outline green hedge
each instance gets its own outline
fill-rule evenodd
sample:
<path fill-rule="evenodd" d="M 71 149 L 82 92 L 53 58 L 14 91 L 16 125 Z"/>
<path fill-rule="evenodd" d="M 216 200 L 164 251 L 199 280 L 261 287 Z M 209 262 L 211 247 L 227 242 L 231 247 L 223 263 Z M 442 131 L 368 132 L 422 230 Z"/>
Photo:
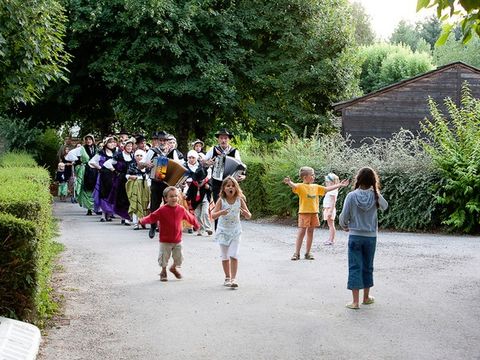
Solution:
<path fill-rule="evenodd" d="M 264 163 L 260 158 L 256 157 L 257 158 L 250 158 L 245 160 L 245 164 L 247 165 L 247 177 L 240 185 L 247 199 L 247 204 L 252 214 L 253 219 L 267 214 L 266 199 L 266 191 L 262 179 L 265 173 L 265 167 Z"/>
<path fill-rule="evenodd" d="M 0 229 L 2 242 L 0 252 L 0 314 L 32 322 L 41 325 L 56 309 L 56 305 L 51 298 L 50 280 L 54 258 L 59 251 L 59 245 L 53 242 L 53 231 L 52 200 L 49 190 L 50 178 L 46 169 L 38 167 L 13 167 L 11 162 L 4 159 L 16 159 L 16 155 L 9 154 L 2 157 L 4 166 L 0 168 Z M 24 164 L 31 164 L 27 159 Z"/>

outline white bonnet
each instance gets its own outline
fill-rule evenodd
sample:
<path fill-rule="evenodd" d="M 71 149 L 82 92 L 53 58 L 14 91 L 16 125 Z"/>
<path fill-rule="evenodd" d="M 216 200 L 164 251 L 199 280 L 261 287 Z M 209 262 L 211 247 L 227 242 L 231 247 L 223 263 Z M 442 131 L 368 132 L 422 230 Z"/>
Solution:
<path fill-rule="evenodd" d="M 187 159 L 189 157 L 195 157 L 197 160 L 199 156 L 197 152 L 198 151 L 193 150 L 189 150 L 191 151 L 188 151 L 187 155 Z"/>

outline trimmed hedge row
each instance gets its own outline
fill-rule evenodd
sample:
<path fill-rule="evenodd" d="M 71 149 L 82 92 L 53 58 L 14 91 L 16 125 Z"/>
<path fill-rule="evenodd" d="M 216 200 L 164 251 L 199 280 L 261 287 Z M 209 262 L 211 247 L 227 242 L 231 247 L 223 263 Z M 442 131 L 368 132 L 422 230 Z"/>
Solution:
<path fill-rule="evenodd" d="M 56 310 L 56 304 L 50 300 L 50 288 L 49 284 L 53 259 L 58 252 L 57 245 L 53 243 L 53 231 L 52 200 L 49 190 L 50 177 L 46 169 L 38 167 L 32 167 L 28 156 L 16 154 L 6 154 L 0 160 L 0 184 L 0 240 L 0 315 L 11 317 L 40 324 Z M 30 167 L 14 167 L 18 164 L 19 157 L 25 159 L 23 163 Z"/>

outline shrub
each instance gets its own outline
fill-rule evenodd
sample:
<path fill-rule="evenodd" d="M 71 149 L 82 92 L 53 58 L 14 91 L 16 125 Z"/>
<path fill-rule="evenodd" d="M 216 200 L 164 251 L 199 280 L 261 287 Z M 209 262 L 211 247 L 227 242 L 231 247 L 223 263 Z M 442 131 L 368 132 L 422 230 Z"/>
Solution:
<path fill-rule="evenodd" d="M 441 173 L 444 181 L 439 184 L 439 192 L 436 197 L 436 202 L 446 208 L 446 218 L 443 222 L 452 230 L 457 230 L 467 233 L 478 232 L 480 228 L 480 100 L 473 98 L 467 85 L 463 85 L 461 104 L 460 108 L 450 99 L 446 99 L 445 103 L 450 119 L 444 117 L 433 100 L 429 101 L 432 120 L 426 119 L 422 125 L 422 129 L 428 136 L 430 140 L 423 143 L 424 147 Z"/>
<path fill-rule="evenodd" d="M 8 152 L 0 156 L 0 167 L 16 167 L 33 168 L 39 166 L 29 153 L 18 151 L 13 152 Z"/>
<path fill-rule="evenodd" d="M 34 322 L 39 325 L 56 310 L 56 304 L 51 298 L 51 288 L 49 284 L 54 258 L 60 250 L 60 246 L 52 241 L 54 228 L 52 216 L 51 199 L 49 192 L 50 179 L 46 169 L 40 168 L 1 167 L 0 172 L 0 215 L 0 238 L 4 239 L 0 246 L 0 315 L 4 315 Z M 15 155 L 11 157 L 7 154 L 6 159 L 16 159 Z"/>

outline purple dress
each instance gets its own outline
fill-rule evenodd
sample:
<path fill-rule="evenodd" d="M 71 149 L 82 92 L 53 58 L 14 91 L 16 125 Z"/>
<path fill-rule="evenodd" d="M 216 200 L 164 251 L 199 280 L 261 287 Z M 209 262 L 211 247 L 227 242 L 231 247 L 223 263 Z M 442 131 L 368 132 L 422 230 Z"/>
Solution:
<path fill-rule="evenodd" d="M 115 173 L 112 184 L 112 188 L 108 198 L 109 202 L 113 203 L 113 209 L 115 214 L 119 215 L 122 219 L 126 219 L 131 220 L 128 211 L 130 205 L 127 194 L 125 185 L 127 181 L 126 177 L 127 171 L 130 165 L 134 160 L 132 154 L 127 154 L 130 155 L 131 160 L 127 161 L 124 156 L 124 152 L 119 152 L 114 155 L 114 160 L 116 161 L 115 165 L 114 163 Z"/>
<path fill-rule="evenodd" d="M 114 174 L 110 170 L 103 167 L 103 164 L 112 157 L 108 155 L 102 150 L 99 154 L 100 157 L 99 162 L 101 169 L 98 174 L 96 184 L 93 192 L 94 204 L 94 209 L 97 213 L 100 209 L 106 216 L 110 216 L 114 214 L 113 202 L 108 201 L 108 198 L 112 188 L 113 178 Z"/>

